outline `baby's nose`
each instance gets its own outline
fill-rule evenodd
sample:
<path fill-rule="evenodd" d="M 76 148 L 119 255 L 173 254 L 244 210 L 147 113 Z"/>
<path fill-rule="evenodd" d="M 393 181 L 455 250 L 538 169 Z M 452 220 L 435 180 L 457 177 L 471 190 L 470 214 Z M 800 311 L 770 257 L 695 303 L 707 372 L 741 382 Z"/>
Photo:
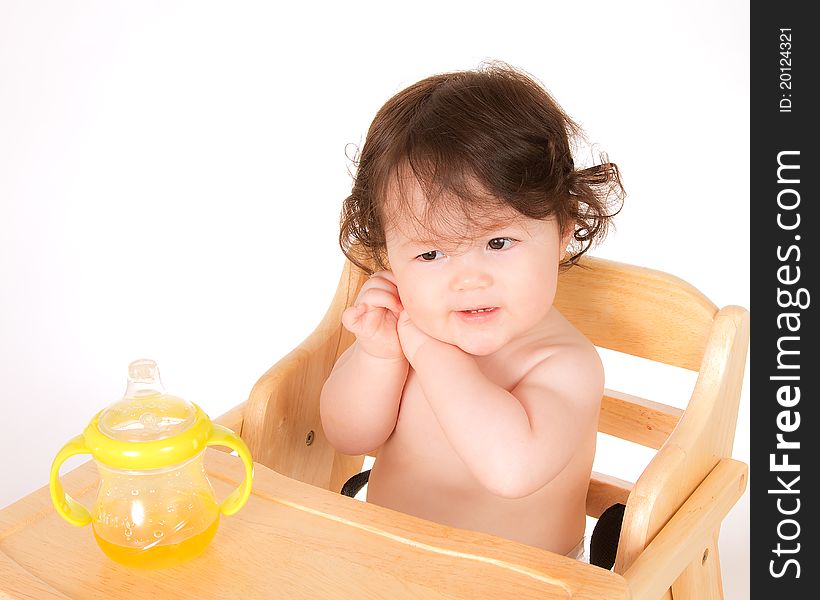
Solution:
<path fill-rule="evenodd" d="M 456 291 L 468 291 L 484 289 L 488 287 L 492 284 L 492 275 L 486 270 L 473 267 L 460 269 L 454 276 L 452 280 L 452 288 Z"/>

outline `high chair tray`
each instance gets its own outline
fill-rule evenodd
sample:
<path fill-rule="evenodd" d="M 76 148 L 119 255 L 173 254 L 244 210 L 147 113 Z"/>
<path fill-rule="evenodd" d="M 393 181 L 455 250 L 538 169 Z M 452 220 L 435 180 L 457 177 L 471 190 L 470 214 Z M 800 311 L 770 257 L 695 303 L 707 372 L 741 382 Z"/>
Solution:
<path fill-rule="evenodd" d="M 222 518 L 217 534 L 203 554 L 185 564 L 164 570 L 148 571 L 132 569 L 111 561 L 97 546 L 90 527 L 76 528 L 63 521 L 53 509 L 47 485 L 0 511 L 0 598 L 197 598 L 383 598 L 415 600 L 429 598 L 540 598 L 617 599 L 630 597 L 626 582 L 620 575 L 546 551 L 491 536 L 442 526 L 337 494 L 286 477 L 256 463 L 252 495 L 246 505 L 234 516 Z M 220 500 L 243 479 L 241 460 L 217 450 L 207 449 L 205 466 Z M 67 492 L 89 507 L 95 495 L 99 477 L 92 460 L 61 477 Z"/>

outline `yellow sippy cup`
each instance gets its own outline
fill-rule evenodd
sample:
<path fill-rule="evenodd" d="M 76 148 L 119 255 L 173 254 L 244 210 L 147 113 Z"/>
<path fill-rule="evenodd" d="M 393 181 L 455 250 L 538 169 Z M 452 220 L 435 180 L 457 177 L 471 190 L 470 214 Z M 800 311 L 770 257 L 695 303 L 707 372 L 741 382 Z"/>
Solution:
<path fill-rule="evenodd" d="M 50 494 L 57 512 L 72 525 L 81 526 L 91 523 L 94 535 L 102 551 L 117 562 L 134 567 L 158 568 L 176 565 L 200 554 L 215 535 L 221 513 L 227 516 L 236 513 L 246 502 L 251 492 L 253 465 L 249 450 L 241 438 L 229 429 L 213 423 L 197 405 L 165 392 L 154 360 L 142 359 L 130 363 L 128 370 L 128 384 L 124 397 L 98 413 L 81 434 L 73 438 L 59 451 L 52 464 L 50 476 Z M 241 485 L 219 505 L 203 466 L 204 449 L 212 445 L 226 446 L 237 452 L 245 467 L 245 476 Z M 65 493 L 59 478 L 59 468 L 68 457 L 85 453 L 93 455 L 100 478 L 99 488 L 91 511 Z"/>

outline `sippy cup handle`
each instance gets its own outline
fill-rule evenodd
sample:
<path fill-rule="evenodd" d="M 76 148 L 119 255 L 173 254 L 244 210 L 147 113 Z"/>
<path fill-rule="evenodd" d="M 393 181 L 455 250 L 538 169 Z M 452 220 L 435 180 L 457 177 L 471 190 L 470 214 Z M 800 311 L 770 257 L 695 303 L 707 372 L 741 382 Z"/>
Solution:
<path fill-rule="evenodd" d="M 77 526 L 87 525 L 91 520 L 91 515 L 85 507 L 66 493 L 59 479 L 59 469 L 63 462 L 72 455 L 91 453 L 85 444 L 83 435 L 78 435 L 65 444 L 53 461 L 50 474 L 50 493 L 52 501 L 59 515 L 71 524 Z"/>
<path fill-rule="evenodd" d="M 226 427 L 214 423 L 211 435 L 207 442 L 207 446 L 216 445 L 224 446 L 236 451 L 244 463 L 245 471 L 245 476 L 242 484 L 225 499 L 220 507 L 220 511 L 227 516 L 232 515 L 239 511 L 249 498 L 251 492 L 253 473 L 253 462 L 248 448 L 242 439 L 231 430 Z"/>

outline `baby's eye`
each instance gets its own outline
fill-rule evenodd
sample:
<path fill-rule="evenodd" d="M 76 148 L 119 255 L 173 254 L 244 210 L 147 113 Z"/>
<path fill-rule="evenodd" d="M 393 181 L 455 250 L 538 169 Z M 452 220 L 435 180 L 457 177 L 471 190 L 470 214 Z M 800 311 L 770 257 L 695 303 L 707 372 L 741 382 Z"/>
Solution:
<path fill-rule="evenodd" d="M 437 259 L 438 258 L 443 257 L 443 255 L 440 251 L 436 250 L 432 250 L 421 254 L 416 257 L 418 259 L 429 262 Z"/>
<path fill-rule="evenodd" d="M 491 239 L 488 243 L 488 247 L 493 250 L 499 250 L 508 249 L 512 245 L 515 240 L 505 237 L 495 238 Z"/>

